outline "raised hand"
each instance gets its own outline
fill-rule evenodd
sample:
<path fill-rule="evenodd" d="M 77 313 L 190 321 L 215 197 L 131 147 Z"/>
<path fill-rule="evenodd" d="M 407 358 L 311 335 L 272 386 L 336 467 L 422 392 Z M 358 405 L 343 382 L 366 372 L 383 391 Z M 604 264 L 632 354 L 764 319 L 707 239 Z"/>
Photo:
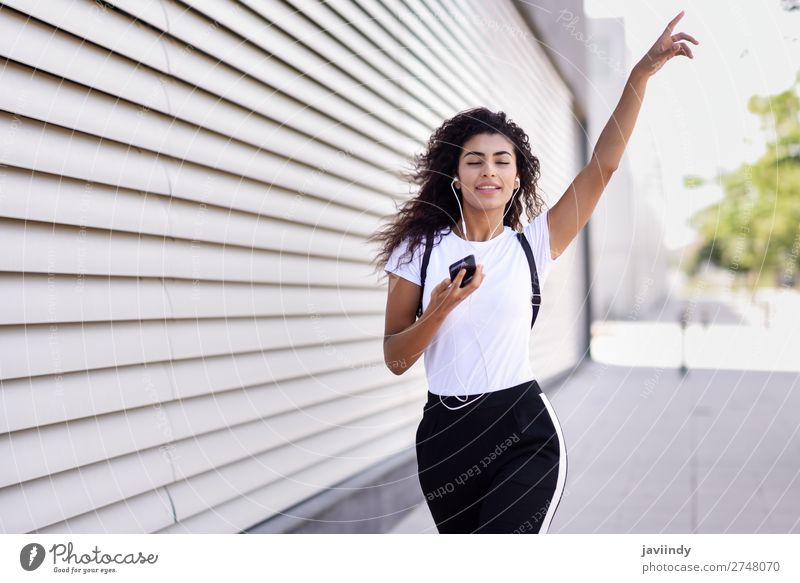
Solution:
<path fill-rule="evenodd" d="M 653 45 L 636 65 L 635 68 L 649 76 L 654 74 L 669 60 L 673 57 L 678 55 L 682 55 L 692 59 L 693 55 L 692 51 L 688 44 L 684 42 L 676 42 L 682 40 L 688 40 L 696 45 L 700 43 L 687 33 L 681 32 L 673 34 L 673 29 L 684 14 L 682 10 L 676 17 L 671 20 L 663 32 Z"/>

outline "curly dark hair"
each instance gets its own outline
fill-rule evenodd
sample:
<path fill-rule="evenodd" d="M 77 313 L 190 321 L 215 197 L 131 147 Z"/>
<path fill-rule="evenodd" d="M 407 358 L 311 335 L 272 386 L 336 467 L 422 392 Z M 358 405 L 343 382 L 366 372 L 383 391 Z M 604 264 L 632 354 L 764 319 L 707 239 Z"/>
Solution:
<path fill-rule="evenodd" d="M 405 238 L 410 237 L 408 251 L 404 255 L 410 260 L 418 246 L 424 243 L 426 234 L 433 233 L 447 227 L 451 229 L 460 219 L 459 206 L 449 187 L 452 177 L 457 171 L 459 158 L 464 143 L 476 134 L 501 134 L 514 144 L 516 163 L 520 184 L 519 194 L 511 199 L 504 210 L 503 224 L 519 232 L 522 228 L 520 218 L 524 203 L 528 220 L 541 213 L 544 202 L 538 191 L 537 185 L 540 175 L 539 159 L 531 153 L 528 135 L 501 111 L 495 113 L 483 106 L 463 111 L 446 120 L 433 133 L 429 139 L 426 152 L 415 156 L 413 173 L 402 173 L 409 181 L 421 186 L 416 196 L 402 203 L 393 221 L 370 237 L 368 241 L 380 243 L 381 250 L 375 260 L 377 270 L 383 268 L 394 250 Z M 463 194 L 459 193 L 459 202 L 463 203 Z"/>

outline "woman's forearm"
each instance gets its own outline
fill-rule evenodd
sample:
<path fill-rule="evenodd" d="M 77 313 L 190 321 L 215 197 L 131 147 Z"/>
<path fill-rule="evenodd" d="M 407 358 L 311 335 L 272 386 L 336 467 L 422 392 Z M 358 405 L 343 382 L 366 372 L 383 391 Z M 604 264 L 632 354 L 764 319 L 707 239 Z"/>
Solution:
<path fill-rule="evenodd" d="M 414 324 L 404 330 L 387 338 L 384 343 L 384 356 L 385 362 L 390 371 L 396 375 L 401 375 L 416 362 L 426 349 L 441 326 L 447 315 L 426 310 Z"/>
<path fill-rule="evenodd" d="M 618 104 L 600 135 L 595 146 L 592 156 L 592 163 L 599 165 L 602 170 L 611 172 L 617 169 L 639 114 L 644 96 L 647 82 L 649 75 L 638 66 L 633 68 L 627 80 Z"/>

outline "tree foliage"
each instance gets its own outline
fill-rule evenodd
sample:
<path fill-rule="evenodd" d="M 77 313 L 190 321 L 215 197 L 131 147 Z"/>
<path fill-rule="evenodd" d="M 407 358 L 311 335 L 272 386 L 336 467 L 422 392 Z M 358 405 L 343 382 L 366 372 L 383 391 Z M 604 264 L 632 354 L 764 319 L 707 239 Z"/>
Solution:
<path fill-rule="evenodd" d="M 732 172 L 722 173 L 718 178 L 723 188 L 724 196 L 720 202 L 695 213 L 690 222 L 698 231 L 701 240 L 688 271 L 695 274 L 704 261 L 743 276 L 761 280 L 767 277 L 778 283 L 794 283 L 800 263 L 800 92 L 800 73 L 790 89 L 776 95 L 750 97 L 748 111 L 760 117 L 767 140 L 766 152 L 753 164 L 744 163 Z M 703 183 L 700 178 L 692 176 L 684 179 L 686 186 Z"/>

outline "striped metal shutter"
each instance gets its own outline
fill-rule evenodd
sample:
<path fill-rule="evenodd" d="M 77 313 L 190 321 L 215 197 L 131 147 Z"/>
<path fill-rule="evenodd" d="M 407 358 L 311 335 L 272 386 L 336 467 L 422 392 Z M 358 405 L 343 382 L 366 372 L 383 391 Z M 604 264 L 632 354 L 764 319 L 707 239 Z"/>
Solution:
<path fill-rule="evenodd" d="M 422 363 L 398 379 L 384 367 L 382 349 L 386 288 L 369 263 L 376 252 L 363 244 L 409 193 L 398 174 L 442 119 L 475 104 L 504 109 L 529 132 L 545 167 L 543 187 L 562 187 L 575 168 L 576 136 L 570 108 L 571 96 L 535 42 L 520 35 L 494 36 L 491 52 L 480 35 L 494 14 L 525 27 L 512 3 L 468 1 L 259 1 L 11 0 L 0 7 L 0 250 L 0 385 L 4 415 L 0 419 L 0 529 L 4 532 L 240 532 L 412 445 L 425 387 Z"/>

